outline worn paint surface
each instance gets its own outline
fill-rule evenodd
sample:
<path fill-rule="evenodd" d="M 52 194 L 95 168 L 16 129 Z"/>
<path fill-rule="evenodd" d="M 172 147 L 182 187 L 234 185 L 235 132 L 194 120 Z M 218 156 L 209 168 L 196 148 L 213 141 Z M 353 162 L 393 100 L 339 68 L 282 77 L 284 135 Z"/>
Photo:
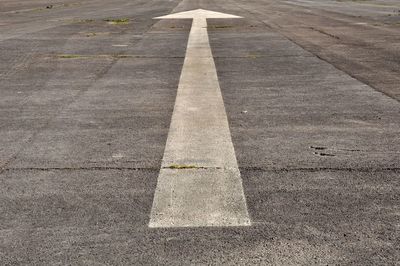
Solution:
<path fill-rule="evenodd" d="M 193 22 L 189 37 L 185 60 L 180 79 L 176 101 L 155 195 L 151 214 L 150 227 L 230 226 L 251 225 L 248 214 L 239 171 L 229 129 L 227 118 L 207 33 L 207 18 L 238 18 L 238 17 L 221 13 L 208 11 L 199 9 L 175 14 L 159 18 L 193 18 Z M 186 165 L 191 165 L 190 169 L 184 169 Z"/>

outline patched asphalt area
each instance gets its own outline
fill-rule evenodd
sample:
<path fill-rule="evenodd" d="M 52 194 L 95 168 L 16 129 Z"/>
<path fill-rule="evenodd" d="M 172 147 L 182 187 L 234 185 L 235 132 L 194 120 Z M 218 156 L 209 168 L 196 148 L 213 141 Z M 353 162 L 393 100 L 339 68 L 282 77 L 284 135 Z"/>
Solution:
<path fill-rule="evenodd" d="M 121 2 L 82 1 L 79 5 L 59 1 L 49 10 L 33 10 L 43 5 L 25 0 L 19 7 L 9 0 L 0 11 L 25 10 L 20 13 L 9 13 L 0 19 L 0 27 L 7 29 L 0 36 L 0 167 L 0 213 L 0 263 L 6 265 L 52 265 L 56 264 L 89 265 L 221 264 L 236 265 L 262 264 L 281 265 L 394 265 L 400 260 L 397 247 L 399 236 L 399 120 L 400 106 L 397 101 L 375 90 L 303 49 L 280 33 L 267 27 L 260 17 L 252 17 L 252 12 L 259 14 L 260 6 L 248 1 L 246 10 L 232 0 L 224 5 L 208 1 L 190 2 Z M 148 229 L 151 207 L 167 136 L 191 22 L 186 20 L 154 21 L 152 17 L 194 8 L 203 8 L 243 16 L 241 20 L 209 20 L 208 31 L 241 175 L 252 227 Z M 106 22 L 112 18 L 129 18 L 129 23 L 117 25 Z"/>

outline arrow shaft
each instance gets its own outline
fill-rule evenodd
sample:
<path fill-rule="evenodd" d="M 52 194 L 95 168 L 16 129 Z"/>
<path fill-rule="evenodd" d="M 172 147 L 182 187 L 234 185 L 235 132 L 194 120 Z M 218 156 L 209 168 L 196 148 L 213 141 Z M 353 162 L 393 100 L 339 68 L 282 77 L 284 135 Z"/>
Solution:
<path fill-rule="evenodd" d="M 199 167 L 224 167 L 237 168 L 236 158 L 231 139 L 227 118 L 219 84 L 215 65 L 209 42 L 206 19 L 202 18 L 194 18 L 189 36 L 186 54 L 178 88 L 177 96 L 171 123 L 171 125 L 163 160 L 163 167 L 168 167 L 173 164 L 178 164 L 195 165 Z"/>
<path fill-rule="evenodd" d="M 228 226 L 249 225 L 249 219 L 239 171 L 232 142 L 227 118 L 219 84 L 216 69 L 209 42 L 206 18 L 194 18 L 189 36 L 188 45 L 178 88 L 177 96 L 166 146 L 153 204 L 150 226 L 155 227 L 215 226 Z M 171 168 L 188 167 L 191 169 L 171 169 Z"/>
<path fill-rule="evenodd" d="M 203 57 L 212 58 L 212 54 L 211 49 L 209 42 L 207 27 L 207 20 L 204 18 L 195 18 L 192 22 L 191 30 L 189 36 L 186 55 L 185 58 L 192 57 Z"/>

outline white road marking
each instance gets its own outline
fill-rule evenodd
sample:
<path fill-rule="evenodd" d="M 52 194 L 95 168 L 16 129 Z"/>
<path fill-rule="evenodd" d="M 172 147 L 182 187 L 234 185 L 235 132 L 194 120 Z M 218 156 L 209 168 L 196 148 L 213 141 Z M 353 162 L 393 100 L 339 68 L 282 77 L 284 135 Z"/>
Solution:
<path fill-rule="evenodd" d="M 207 18 L 239 18 L 241 17 L 199 9 L 165 16 L 156 19 L 193 19 L 186 54 L 178 88 L 177 96 L 168 137 L 153 203 L 150 220 L 149 227 L 189 227 L 212 226 L 249 226 L 250 222 L 240 175 L 232 142 L 227 118 L 216 71 L 215 65 L 210 46 L 207 29 Z"/>

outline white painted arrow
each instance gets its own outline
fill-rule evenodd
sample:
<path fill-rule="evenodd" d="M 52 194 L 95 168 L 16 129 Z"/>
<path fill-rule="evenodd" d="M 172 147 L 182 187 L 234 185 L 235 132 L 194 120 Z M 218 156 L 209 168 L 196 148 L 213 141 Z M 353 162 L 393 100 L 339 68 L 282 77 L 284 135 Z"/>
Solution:
<path fill-rule="evenodd" d="M 237 16 L 206 10 L 199 9 L 155 18 L 159 19 L 193 19 L 192 26 L 189 37 L 186 54 L 178 88 L 177 96 L 167 141 L 152 208 L 149 227 L 188 227 L 211 226 L 245 226 L 250 225 L 250 221 L 240 175 L 232 142 L 229 127 L 207 31 L 207 18 L 241 18 Z"/>

